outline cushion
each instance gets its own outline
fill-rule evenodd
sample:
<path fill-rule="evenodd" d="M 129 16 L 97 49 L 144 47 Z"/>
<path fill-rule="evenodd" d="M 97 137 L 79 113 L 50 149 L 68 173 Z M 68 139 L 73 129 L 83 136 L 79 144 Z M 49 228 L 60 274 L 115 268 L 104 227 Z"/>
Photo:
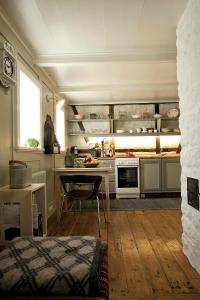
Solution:
<path fill-rule="evenodd" d="M 9 247 L 0 253 L 0 294 L 7 296 L 21 296 L 25 297 L 38 296 L 63 296 L 78 299 L 78 297 L 95 298 L 101 298 L 108 299 L 108 285 L 107 262 L 107 245 L 94 237 L 88 236 L 71 236 L 67 237 L 51 237 L 17 238 L 12 241 Z"/>

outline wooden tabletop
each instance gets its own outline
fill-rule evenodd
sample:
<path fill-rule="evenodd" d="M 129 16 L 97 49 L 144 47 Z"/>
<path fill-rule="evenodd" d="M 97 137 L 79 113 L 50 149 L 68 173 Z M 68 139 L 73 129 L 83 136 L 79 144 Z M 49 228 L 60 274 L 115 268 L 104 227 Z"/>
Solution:
<path fill-rule="evenodd" d="M 67 171 L 71 172 L 89 172 L 87 173 L 94 172 L 110 172 L 112 171 L 112 167 L 104 167 L 88 168 L 66 168 L 62 167 L 64 168 L 54 168 L 53 170 L 56 172 L 64 172 L 62 171 L 67 172 Z"/>

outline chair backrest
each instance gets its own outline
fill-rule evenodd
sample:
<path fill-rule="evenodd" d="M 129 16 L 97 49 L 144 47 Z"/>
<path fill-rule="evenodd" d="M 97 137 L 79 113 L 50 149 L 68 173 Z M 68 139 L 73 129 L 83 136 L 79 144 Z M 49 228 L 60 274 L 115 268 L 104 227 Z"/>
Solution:
<path fill-rule="evenodd" d="M 81 175 L 80 175 L 61 175 L 60 178 L 63 188 L 66 194 L 68 194 L 67 190 L 66 189 L 66 184 L 88 184 L 92 184 L 93 188 L 92 187 L 91 193 L 88 197 L 88 200 L 93 198 L 96 197 L 99 187 L 102 181 L 102 176 Z"/>

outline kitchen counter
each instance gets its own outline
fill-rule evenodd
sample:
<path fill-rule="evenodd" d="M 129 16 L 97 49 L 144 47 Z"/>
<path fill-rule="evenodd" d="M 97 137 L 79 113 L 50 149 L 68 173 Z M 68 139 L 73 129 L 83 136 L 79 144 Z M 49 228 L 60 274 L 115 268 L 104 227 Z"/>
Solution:
<path fill-rule="evenodd" d="M 137 152 L 139 153 L 134 153 L 135 156 L 133 157 L 146 158 L 179 158 L 180 156 L 180 154 L 175 152 L 165 152 L 158 154 L 157 154 L 154 152 Z M 126 154 L 120 153 L 119 153 L 113 157 L 101 157 L 97 159 L 100 160 L 114 160 L 116 158 L 126 158 Z"/>

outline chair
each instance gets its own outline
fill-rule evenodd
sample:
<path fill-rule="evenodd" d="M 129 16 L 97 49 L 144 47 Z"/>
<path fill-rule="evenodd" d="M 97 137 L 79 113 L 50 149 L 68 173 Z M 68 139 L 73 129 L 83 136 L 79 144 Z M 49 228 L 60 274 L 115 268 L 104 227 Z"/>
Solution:
<path fill-rule="evenodd" d="M 67 200 L 72 201 L 79 201 L 80 206 L 80 210 L 81 212 L 81 207 L 82 201 L 89 200 L 93 200 L 96 198 L 97 201 L 98 219 L 99 236 L 101 236 L 100 233 L 100 222 L 101 224 L 99 205 L 99 198 L 97 194 L 101 183 L 102 182 L 102 178 L 101 176 L 79 175 L 61 175 L 60 178 L 64 192 L 64 197 L 67 197 Z M 90 189 L 85 189 L 83 188 L 87 186 L 85 185 L 90 186 Z M 105 211 L 104 213 L 104 218 L 106 222 L 105 215 Z M 64 199 L 63 198 L 63 202 L 62 207 L 64 203 Z M 102 206 L 103 204 L 103 198 L 102 200 Z M 70 184 L 70 188 L 69 190 L 69 186 Z"/>

